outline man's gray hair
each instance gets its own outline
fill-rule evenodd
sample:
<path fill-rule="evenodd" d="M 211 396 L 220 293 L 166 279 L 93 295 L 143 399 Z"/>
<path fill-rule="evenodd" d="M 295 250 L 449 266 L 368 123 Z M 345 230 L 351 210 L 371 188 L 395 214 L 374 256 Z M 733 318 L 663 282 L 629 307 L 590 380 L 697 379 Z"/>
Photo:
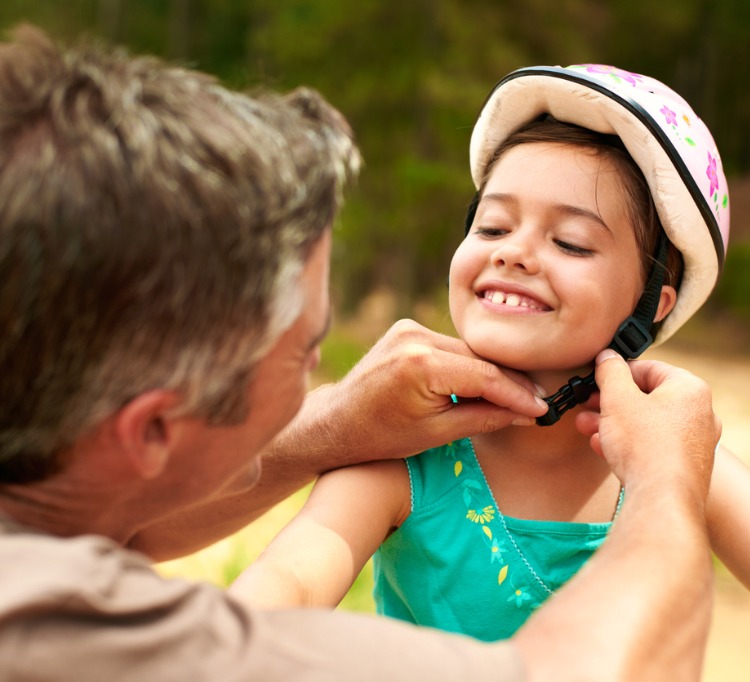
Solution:
<path fill-rule="evenodd" d="M 0 421 L 0 480 L 21 482 L 42 478 L 59 468 L 59 453 L 135 396 L 158 387 L 182 394 L 180 412 L 223 425 L 243 420 L 248 410 L 246 395 L 253 368 L 301 310 L 300 273 L 313 247 L 336 217 L 344 181 L 358 172 L 359 156 L 345 119 L 315 92 L 304 88 L 285 96 L 267 93 L 252 96 L 225 90 L 210 76 L 143 57 L 91 47 L 61 49 L 35 27 L 20 27 L 11 42 L 0 45 Z"/>

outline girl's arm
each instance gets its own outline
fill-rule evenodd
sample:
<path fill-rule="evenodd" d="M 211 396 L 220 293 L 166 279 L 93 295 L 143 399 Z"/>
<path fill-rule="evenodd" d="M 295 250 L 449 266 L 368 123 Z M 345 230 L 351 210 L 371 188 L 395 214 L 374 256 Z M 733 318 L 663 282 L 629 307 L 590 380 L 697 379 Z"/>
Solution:
<path fill-rule="evenodd" d="M 410 512 L 410 487 L 408 474 L 403 460 L 391 460 L 347 467 L 326 473 L 318 480 L 302 510 L 279 534 L 255 562 L 244 571 L 230 589 L 233 594 L 252 606 L 270 608 L 293 607 L 335 607 L 345 595 L 368 560 L 393 529 L 399 526 Z"/>
<path fill-rule="evenodd" d="M 713 472 L 707 506 L 707 520 L 709 535 L 713 551 L 726 566 L 746 587 L 750 590 L 750 469 L 739 459 L 724 447 L 720 446 L 716 453 Z"/>

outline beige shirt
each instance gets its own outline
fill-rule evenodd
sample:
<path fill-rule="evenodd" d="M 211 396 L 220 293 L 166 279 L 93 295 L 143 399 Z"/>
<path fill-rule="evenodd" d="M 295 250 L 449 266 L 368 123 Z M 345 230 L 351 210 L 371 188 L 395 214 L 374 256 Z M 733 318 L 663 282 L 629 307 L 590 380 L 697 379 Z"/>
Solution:
<path fill-rule="evenodd" d="M 4 682 L 27 681 L 123 682 L 264 681 L 395 681 L 486 680 L 516 682 L 523 679 L 519 656 L 511 643 L 485 644 L 461 637 L 372 616 L 313 610 L 251 612 L 216 586 L 160 577 L 142 554 L 126 550 L 104 537 L 90 536 L 65 539 L 34 533 L 0 517 L 0 679 Z"/>

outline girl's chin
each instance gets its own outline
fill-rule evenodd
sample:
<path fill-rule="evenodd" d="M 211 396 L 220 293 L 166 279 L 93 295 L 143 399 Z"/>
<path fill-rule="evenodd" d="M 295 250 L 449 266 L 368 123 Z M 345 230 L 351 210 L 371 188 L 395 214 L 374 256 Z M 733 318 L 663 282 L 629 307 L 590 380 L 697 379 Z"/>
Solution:
<path fill-rule="evenodd" d="M 552 349 L 547 349 L 547 352 L 533 352 L 533 348 L 537 347 L 538 342 L 518 343 L 508 343 L 504 345 L 495 341 L 490 342 L 486 338 L 476 339 L 464 339 L 474 353 L 488 361 L 501 367 L 520 371 L 525 373 L 564 374 L 570 377 L 582 372 L 589 372 L 593 367 L 597 351 L 582 353 L 577 349 L 575 356 L 562 357 Z"/>
<path fill-rule="evenodd" d="M 527 368 L 522 366 L 513 366 L 492 360 L 493 364 L 503 368 L 515 370 L 523 373 L 532 381 L 546 390 L 549 395 L 553 394 L 562 386 L 566 384 L 574 377 L 579 377 L 583 378 L 589 375 L 594 369 L 594 365 L 593 360 L 588 364 L 563 369 L 557 368 L 540 368 L 537 366 Z"/>
<path fill-rule="evenodd" d="M 506 357 L 490 357 L 482 354 L 483 358 L 497 366 L 522 372 L 531 377 L 548 378 L 565 378 L 565 381 L 573 376 L 580 375 L 582 376 L 591 372 L 594 367 L 594 358 L 592 357 L 588 362 L 566 365 L 561 368 L 558 363 L 555 366 L 545 365 L 538 361 Z"/>

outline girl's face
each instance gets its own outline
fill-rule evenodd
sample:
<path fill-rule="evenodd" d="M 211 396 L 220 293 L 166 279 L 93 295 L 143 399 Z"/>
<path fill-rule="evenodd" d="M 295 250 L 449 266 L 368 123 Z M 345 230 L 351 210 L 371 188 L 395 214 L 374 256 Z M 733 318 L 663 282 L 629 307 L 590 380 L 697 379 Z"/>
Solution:
<path fill-rule="evenodd" d="M 559 144 L 531 143 L 511 148 L 498 161 L 483 192 L 471 230 L 457 250 L 451 263 L 449 300 L 452 319 L 460 335 L 476 354 L 499 364 L 524 371 L 568 371 L 584 369 L 601 349 L 609 344 L 619 324 L 632 313 L 643 289 L 639 252 L 626 209 L 626 196 L 613 163 L 584 149 Z"/>

